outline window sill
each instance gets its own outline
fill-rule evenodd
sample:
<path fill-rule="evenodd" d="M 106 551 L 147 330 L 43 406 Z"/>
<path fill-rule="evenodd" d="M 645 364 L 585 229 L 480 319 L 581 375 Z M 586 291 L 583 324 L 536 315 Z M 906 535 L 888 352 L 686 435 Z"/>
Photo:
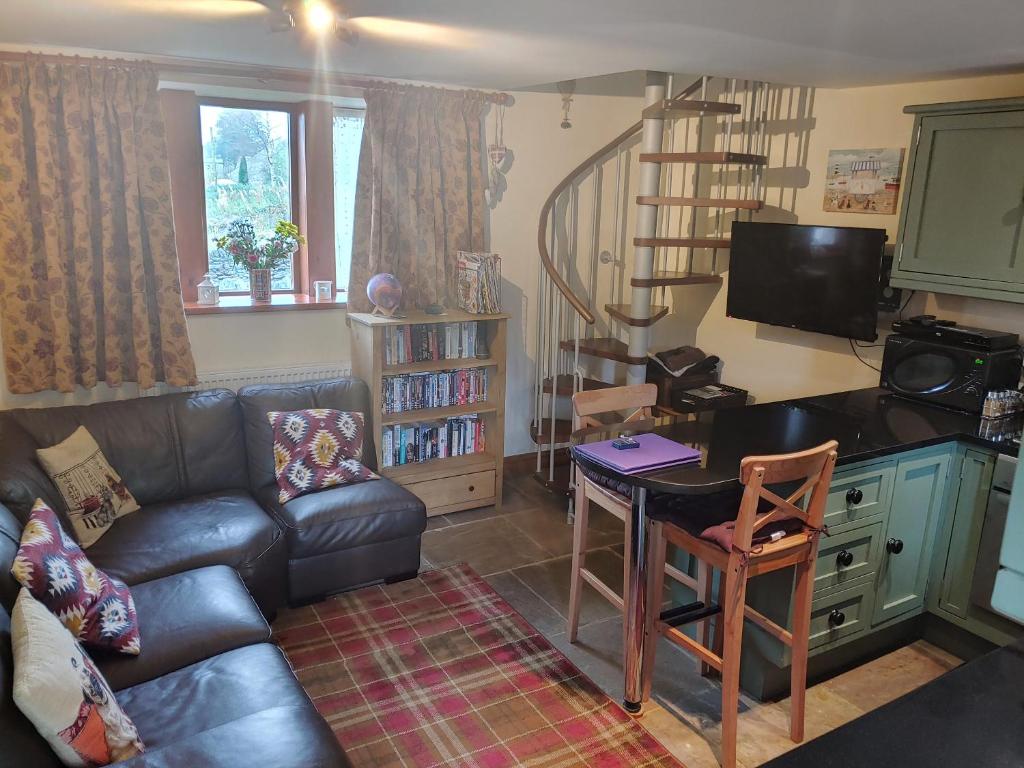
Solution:
<path fill-rule="evenodd" d="M 345 296 L 338 296 L 329 301 L 317 301 L 306 294 L 273 294 L 271 302 L 254 302 L 249 296 L 243 295 L 222 296 L 218 305 L 206 305 L 195 302 L 184 302 L 184 308 L 186 316 L 265 312 L 347 309 L 347 302 Z"/>

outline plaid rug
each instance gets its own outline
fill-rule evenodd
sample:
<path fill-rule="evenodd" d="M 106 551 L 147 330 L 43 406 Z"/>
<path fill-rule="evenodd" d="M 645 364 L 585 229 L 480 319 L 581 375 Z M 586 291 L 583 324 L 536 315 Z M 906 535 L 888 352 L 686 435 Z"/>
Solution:
<path fill-rule="evenodd" d="M 660 744 L 572 664 L 466 565 L 455 565 L 394 585 L 369 587 L 285 614 L 275 623 L 275 637 L 316 706 L 331 725 L 355 766 L 391 767 L 470 766 L 489 768 L 522 765 L 551 768 L 587 765 L 601 768 L 679 765 Z"/>

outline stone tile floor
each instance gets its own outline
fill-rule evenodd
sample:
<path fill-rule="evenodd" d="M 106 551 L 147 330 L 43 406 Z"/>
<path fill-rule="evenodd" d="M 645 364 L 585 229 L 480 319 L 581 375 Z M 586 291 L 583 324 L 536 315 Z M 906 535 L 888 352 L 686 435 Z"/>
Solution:
<path fill-rule="evenodd" d="M 466 561 L 516 609 L 617 702 L 623 693 L 621 619 L 614 607 L 589 588 L 584 588 L 579 641 L 570 645 L 566 635 L 572 529 L 566 522 L 566 504 L 526 475 L 506 479 L 502 512 L 487 508 L 432 518 L 422 541 L 423 569 Z M 720 689 L 715 680 L 699 676 L 692 658 L 662 638 L 658 647 L 652 702 L 646 706 L 640 721 L 688 768 L 715 768 L 720 754 Z M 818 736 L 927 682 L 960 663 L 957 658 L 921 640 L 808 689 L 806 738 Z M 746 768 L 757 766 L 795 746 L 788 738 L 788 700 L 764 704 L 744 695 L 739 728 L 739 763 Z M 617 518 L 592 506 L 587 564 L 615 589 L 621 591 L 623 526 Z"/>

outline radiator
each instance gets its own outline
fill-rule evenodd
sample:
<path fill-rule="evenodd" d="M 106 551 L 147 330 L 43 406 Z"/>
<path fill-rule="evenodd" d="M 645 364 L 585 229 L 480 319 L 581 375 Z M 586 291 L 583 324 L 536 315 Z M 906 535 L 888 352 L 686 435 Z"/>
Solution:
<path fill-rule="evenodd" d="M 323 364 L 319 365 L 209 372 L 199 372 L 197 384 L 189 389 L 194 391 L 216 388 L 226 388 L 236 391 L 243 386 L 250 384 L 271 383 L 269 384 L 306 382 L 340 378 L 351 375 L 351 368 L 346 365 Z"/>

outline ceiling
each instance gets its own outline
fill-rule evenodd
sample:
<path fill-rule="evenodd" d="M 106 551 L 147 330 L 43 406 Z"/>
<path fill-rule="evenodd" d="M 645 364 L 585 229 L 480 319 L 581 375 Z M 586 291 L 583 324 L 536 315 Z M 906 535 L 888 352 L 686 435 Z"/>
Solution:
<path fill-rule="evenodd" d="M 306 32 L 269 33 L 266 9 L 253 0 L 4 0 L 0 44 L 9 46 L 58 47 L 195 58 L 305 69 L 321 66 L 334 71 L 488 88 L 515 89 L 572 78 L 647 69 L 757 78 L 783 83 L 842 87 L 1024 68 L 1024 2 L 1018 0 L 719 0 L 338 0 L 360 36 L 353 46 L 331 38 L 321 45 Z"/>

